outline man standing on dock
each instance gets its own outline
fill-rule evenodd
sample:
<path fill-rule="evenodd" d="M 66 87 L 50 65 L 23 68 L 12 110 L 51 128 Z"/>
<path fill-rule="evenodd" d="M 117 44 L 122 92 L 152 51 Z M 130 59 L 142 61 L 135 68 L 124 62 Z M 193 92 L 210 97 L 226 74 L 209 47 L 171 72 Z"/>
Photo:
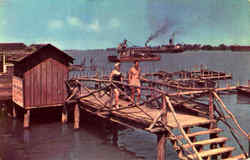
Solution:
<path fill-rule="evenodd" d="M 128 79 L 129 85 L 137 86 L 140 87 L 141 85 L 140 80 L 140 76 L 141 70 L 139 66 L 139 62 L 137 59 L 134 63 L 134 64 L 130 69 L 128 75 Z M 135 99 L 135 89 L 137 92 L 137 103 L 139 103 L 140 99 L 140 95 L 141 91 L 140 88 L 131 87 L 131 97 L 134 101 Z"/>

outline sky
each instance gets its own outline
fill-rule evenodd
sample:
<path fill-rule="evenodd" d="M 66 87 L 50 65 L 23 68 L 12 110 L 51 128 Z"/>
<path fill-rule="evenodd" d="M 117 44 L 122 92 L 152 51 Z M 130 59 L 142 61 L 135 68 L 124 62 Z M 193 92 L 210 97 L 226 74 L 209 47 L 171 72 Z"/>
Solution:
<path fill-rule="evenodd" d="M 174 35 L 174 43 L 199 44 L 207 44 L 216 45 L 223 44 L 230 45 L 234 44 L 245 45 L 250 45 L 250 0 L 39 0 L 0 0 L 0 43 L 13 42 L 22 42 L 28 45 L 35 43 L 50 43 L 61 49 L 103 49 L 117 46 L 122 40 L 127 39 L 129 46 L 136 45 L 143 46 L 150 36 L 155 37 L 147 44 L 154 46 L 168 43 L 168 39 Z"/>

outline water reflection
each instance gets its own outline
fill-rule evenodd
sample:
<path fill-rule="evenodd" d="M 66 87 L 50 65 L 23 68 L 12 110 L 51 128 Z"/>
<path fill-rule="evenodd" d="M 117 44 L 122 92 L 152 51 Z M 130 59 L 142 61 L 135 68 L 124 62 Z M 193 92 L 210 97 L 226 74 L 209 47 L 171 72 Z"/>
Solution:
<path fill-rule="evenodd" d="M 24 143 L 25 145 L 29 145 L 30 143 L 30 130 L 26 129 L 24 129 L 23 133 L 23 137 Z"/>
<path fill-rule="evenodd" d="M 11 129 L 12 133 L 14 133 L 16 129 L 17 124 L 17 120 L 15 119 L 13 119 L 12 122 Z"/>
<path fill-rule="evenodd" d="M 79 160 L 81 159 L 80 154 L 80 150 L 81 146 L 80 139 L 79 131 L 75 131 L 73 134 L 72 149 L 71 153 L 70 154 L 70 160 Z"/>
<path fill-rule="evenodd" d="M 69 130 L 68 124 L 62 124 L 61 127 L 61 135 L 64 136 L 66 135 Z"/>

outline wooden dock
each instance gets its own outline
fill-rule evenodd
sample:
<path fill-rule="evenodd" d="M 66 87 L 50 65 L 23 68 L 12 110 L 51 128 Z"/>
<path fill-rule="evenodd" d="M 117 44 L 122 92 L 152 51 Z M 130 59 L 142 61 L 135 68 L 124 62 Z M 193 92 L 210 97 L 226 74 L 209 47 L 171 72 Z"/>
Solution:
<path fill-rule="evenodd" d="M 130 120 L 135 121 L 132 123 L 137 123 L 141 125 L 141 129 L 143 129 L 148 126 L 152 123 L 154 118 L 159 114 L 161 110 L 159 109 L 155 109 L 151 108 L 145 104 L 137 106 L 139 107 L 132 106 L 134 105 L 130 102 L 125 100 L 120 99 L 120 108 L 118 109 L 114 108 L 110 108 L 110 110 L 103 108 L 103 103 L 100 102 L 108 103 L 110 99 L 109 95 L 105 95 L 100 98 L 101 101 L 97 101 L 95 97 L 99 97 L 97 92 L 96 93 L 92 95 L 84 98 L 81 98 L 80 101 L 84 106 L 85 107 L 87 107 L 86 111 L 95 112 L 99 114 L 103 114 L 103 116 L 108 115 L 125 121 Z M 207 118 L 195 115 L 189 114 L 180 111 L 176 113 L 177 117 L 177 119 L 181 122 L 182 126 L 190 126 L 197 125 L 206 124 L 210 122 Z M 171 128 L 175 128 L 178 126 L 177 125 L 172 114 L 173 113 L 168 113 L 167 121 L 166 125 Z M 87 94 L 89 93 L 83 93 L 83 95 Z"/>
<path fill-rule="evenodd" d="M 200 70 L 188 71 L 183 70 L 171 73 L 163 71 L 160 71 L 152 73 L 147 73 L 143 74 L 143 78 L 144 76 L 146 82 L 149 83 L 152 78 L 151 83 L 153 84 L 157 84 L 162 83 L 160 84 L 174 89 L 184 91 L 182 90 L 194 91 L 204 89 L 202 90 L 207 90 L 216 88 L 218 84 L 217 81 L 219 80 L 223 80 L 232 79 L 232 74 L 228 74 L 223 72 L 218 72 L 201 68 Z"/>
<path fill-rule="evenodd" d="M 221 121 L 232 130 L 231 125 L 227 119 L 231 119 L 237 127 L 237 133 L 241 133 L 241 135 L 249 140 L 249 135 L 242 129 L 232 113 L 227 108 L 217 93 L 215 93 L 221 90 L 234 89 L 237 87 L 225 88 L 220 88 L 208 90 L 203 89 L 194 91 L 189 91 L 177 93 L 171 93 L 144 85 L 140 89 L 144 90 L 155 91 L 156 95 L 147 99 L 142 99 L 142 103 L 134 103 L 126 92 L 118 88 L 123 95 L 119 102 L 120 106 L 116 108 L 112 106 L 113 98 L 113 94 L 112 90 L 115 88 L 117 83 L 128 87 L 135 87 L 124 83 L 107 81 L 108 80 L 85 78 L 78 78 L 71 81 L 78 81 L 81 87 L 77 86 L 78 94 L 73 95 L 79 98 L 67 99 L 68 104 L 75 104 L 75 122 L 74 127 L 79 128 L 79 122 L 80 110 L 84 110 L 100 117 L 114 122 L 127 127 L 141 129 L 157 135 L 158 139 L 158 145 L 157 160 L 166 160 L 165 147 L 166 140 L 170 140 L 180 159 L 220 159 L 236 159 L 246 159 L 250 153 L 240 144 L 233 130 L 232 131 L 233 136 L 242 150 L 242 154 L 235 156 L 231 156 L 236 147 L 227 146 L 226 143 L 229 139 L 219 134 L 223 132 L 223 130 L 217 127 L 217 123 Z M 201 97 L 207 97 L 209 103 L 202 103 L 195 101 L 195 100 Z M 88 86 L 84 85 L 87 81 L 94 84 Z M 214 101 L 216 101 L 220 105 L 215 105 Z M 98 86 L 97 88 L 89 87 L 90 86 Z M 223 109 L 227 115 L 221 112 Z M 178 130 L 179 134 L 173 131 Z M 209 135 L 208 137 L 203 135 Z M 211 146 L 208 148 L 205 146 Z"/>

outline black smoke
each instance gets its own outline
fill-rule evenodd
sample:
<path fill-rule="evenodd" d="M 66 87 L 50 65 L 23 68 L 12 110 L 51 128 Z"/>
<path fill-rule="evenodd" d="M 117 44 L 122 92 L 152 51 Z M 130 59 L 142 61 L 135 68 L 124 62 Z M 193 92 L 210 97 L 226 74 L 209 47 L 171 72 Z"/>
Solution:
<path fill-rule="evenodd" d="M 159 37 L 164 35 L 168 35 L 171 37 L 168 37 L 174 39 L 175 35 L 181 33 L 181 28 L 177 28 L 177 23 L 172 20 L 172 21 L 167 18 L 164 18 L 166 19 L 162 22 L 159 23 L 162 23 L 158 29 L 150 35 L 145 44 L 147 45 L 150 42 L 155 39 L 159 38 Z"/>

